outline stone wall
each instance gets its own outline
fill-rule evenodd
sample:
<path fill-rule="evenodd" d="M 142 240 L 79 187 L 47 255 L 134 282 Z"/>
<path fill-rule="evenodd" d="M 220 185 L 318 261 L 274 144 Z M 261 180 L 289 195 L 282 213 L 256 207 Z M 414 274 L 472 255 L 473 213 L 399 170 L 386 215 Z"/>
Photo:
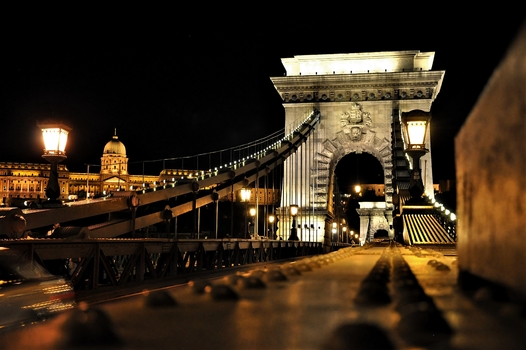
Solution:
<path fill-rule="evenodd" d="M 526 26 L 524 25 L 500 65 L 494 73 L 455 140 L 458 202 L 458 259 L 461 276 L 468 276 L 487 281 L 506 287 L 522 296 L 526 295 L 526 202 Z"/>

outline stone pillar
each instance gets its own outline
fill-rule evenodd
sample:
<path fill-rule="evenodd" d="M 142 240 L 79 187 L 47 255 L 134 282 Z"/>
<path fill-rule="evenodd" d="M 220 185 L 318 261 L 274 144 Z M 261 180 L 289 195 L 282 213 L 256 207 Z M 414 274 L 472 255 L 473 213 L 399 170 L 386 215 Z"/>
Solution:
<path fill-rule="evenodd" d="M 369 241 L 368 232 L 369 234 L 370 213 L 370 209 L 356 209 L 356 210 L 360 216 L 360 245 L 364 245 L 362 244 Z"/>
<path fill-rule="evenodd" d="M 389 232 L 389 237 L 392 241 L 394 239 L 394 235 L 393 220 L 393 213 L 391 210 L 387 210 L 385 213 L 387 224 L 389 227 L 388 234 Z"/>

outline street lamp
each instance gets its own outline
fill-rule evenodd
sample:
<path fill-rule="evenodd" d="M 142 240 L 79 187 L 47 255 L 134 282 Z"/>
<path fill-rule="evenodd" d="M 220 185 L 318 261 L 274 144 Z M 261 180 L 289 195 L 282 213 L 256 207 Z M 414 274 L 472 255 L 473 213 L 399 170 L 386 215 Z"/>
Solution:
<path fill-rule="evenodd" d="M 359 185 L 355 185 L 354 188 L 355 193 L 358 195 L 361 193 L 361 186 Z"/>
<path fill-rule="evenodd" d="M 297 235 L 296 220 L 296 216 L 298 213 L 298 205 L 290 205 L 290 213 L 292 217 L 292 226 L 290 232 L 289 240 L 299 240 L 299 239 Z"/>
<path fill-rule="evenodd" d="M 87 173 L 86 190 L 86 200 L 89 200 L 90 191 L 89 188 L 89 182 L 90 170 L 90 166 L 100 166 L 98 167 L 102 166 L 98 164 L 85 164 L 87 167 Z"/>
<path fill-rule="evenodd" d="M 337 231 L 337 224 L 338 223 L 334 222 L 332 224 L 332 229 L 333 237 L 336 236 L 338 241 Z"/>
<path fill-rule="evenodd" d="M 245 229 L 244 238 L 247 238 L 248 225 L 248 221 L 247 217 L 248 213 L 248 203 L 250 199 L 251 194 L 251 190 L 249 189 L 244 188 L 240 190 L 241 199 L 245 204 Z"/>
<path fill-rule="evenodd" d="M 268 220 L 270 224 L 269 235 L 269 239 L 274 239 L 274 233 L 273 235 L 274 229 L 275 216 L 271 214 L 270 216 L 269 214 Z"/>
<path fill-rule="evenodd" d="M 58 164 L 66 158 L 65 149 L 69 132 L 71 131 L 71 128 L 61 123 L 45 122 L 37 125 L 41 129 L 44 143 L 44 154 L 41 156 L 51 164 L 50 171 L 50 175 L 47 187 L 45 191 L 48 201 L 44 204 L 52 207 L 62 205 L 58 199 L 60 196 L 60 188 L 58 180 Z"/>
<path fill-rule="evenodd" d="M 425 139 L 431 117 L 430 113 L 419 110 L 415 110 L 407 113 L 402 113 L 402 121 L 404 129 L 404 135 L 406 139 L 406 147 L 405 151 L 413 160 L 413 169 L 409 187 L 409 191 L 412 198 L 421 198 L 424 192 L 424 187 L 421 176 L 420 163 L 420 158 L 425 155 L 429 150 L 425 148 Z"/>
<path fill-rule="evenodd" d="M 346 242 L 344 243 L 348 243 L 347 231 L 347 227 L 345 226 L 344 225 L 342 229 L 343 231 L 343 236 L 346 238 L 341 240 Z"/>
<path fill-rule="evenodd" d="M 255 222 L 256 210 L 255 208 L 250 208 L 249 212 L 251 217 L 252 217 L 252 223 L 253 229 L 252 231 L 254 238 L 257 234 L 257 223 Z"/>

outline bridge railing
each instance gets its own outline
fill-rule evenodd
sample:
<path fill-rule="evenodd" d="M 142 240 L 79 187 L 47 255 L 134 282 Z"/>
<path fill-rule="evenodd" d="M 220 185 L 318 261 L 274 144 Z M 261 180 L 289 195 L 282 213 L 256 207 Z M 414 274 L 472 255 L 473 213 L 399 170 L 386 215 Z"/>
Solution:
<path fill-rule="evenodd" d="M 447 208 L 442 204 L 431 198 L 430 201 L 434 207 L 434 211 L 433 215 L 444 229 L 445 229 L 448 234 L 455 242 L 457 241 L 456 224 L 457 223 L 456 218 L 456 214 Z"/>
<path fill-rule="evenodd" d="M 206 240 L 135 239 L 92 240 L 38 239 L 30 240 L 2 241 L 2 246 L 21 252 L 27 260 L 37 262 L 54 274 L 69 277 L 75 289 L 87 289 L 92 290 L 102 287 L 121 287 L 132 283 L 139 284 L 158 281 L 182 275 L 191 275 L 196 272 L 217 270 L 254 263 L 321 254 L 323 246 L 318 242 L 312 242 L 230 239 Z"/>

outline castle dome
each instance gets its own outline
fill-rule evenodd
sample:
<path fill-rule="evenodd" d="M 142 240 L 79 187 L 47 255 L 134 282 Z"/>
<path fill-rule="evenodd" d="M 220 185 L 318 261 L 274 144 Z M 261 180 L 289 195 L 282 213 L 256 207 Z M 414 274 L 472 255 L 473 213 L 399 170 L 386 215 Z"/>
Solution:
<path fill-rule="evenodd" d="M 126 156 L 126 149 L 124 145 L 121 141 L 118 140 L 118 136 L 115 134 L 109 142 L 105 145 L 104 149 L 103 154 L 112 154 Z"/>

